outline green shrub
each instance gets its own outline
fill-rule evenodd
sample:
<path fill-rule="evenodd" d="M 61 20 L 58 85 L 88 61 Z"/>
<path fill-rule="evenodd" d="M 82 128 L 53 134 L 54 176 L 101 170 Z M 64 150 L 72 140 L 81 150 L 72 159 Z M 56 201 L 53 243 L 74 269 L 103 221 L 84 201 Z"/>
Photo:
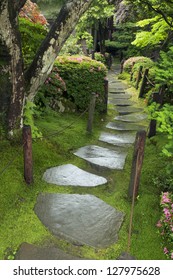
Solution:
<path fill-rule="evenodd" d="M 65 82 L 67 90 L 67 94 L 69 99 L 73 100 L 78 109 L 85 110 L 88 106 L 90 98 L 92 91 L 98 94 L 96 105 L 96 109 L 100 112 L 104 111 L 105 107 L 104 98 L 104 78 L 106 75 L 106 69 L 105 65 L 100 62 L 95 61 L 88 57 L 82 56 L 78 57 L 74 56 L 59 56 L 55 62 L 55 67 L 57 67 L 58 74 L 60 75 Z"/>
<path fill-rule="evenodd" d="M 22 49 L 24 60 L 26 66 L 30 64 L 32 61 L 36 53 L 36 52 L 41 44 L 47 33 L 47 32 L 46 28 L 42 25 L 37 23 L 33 23 L 28 20 L 24 18 L 19 18 L 19 27 L 21 35 L 22 45 Z"/>
<path fill-rule="evenodd" d="M 137 56 L 139 57 L 131 57 L 124 62 L 123 66 L 123 70 L 126 72 L 130 73 L 132 70 L 132 66 L 134 71 L 135 70 L 139 69 L 140 64 L 142 66 L 143 66 L 144 70 L 146 68 L 150 68 L 155 65 L 154 64 L 154 63 L 150 58 L 142 56 Z"/>

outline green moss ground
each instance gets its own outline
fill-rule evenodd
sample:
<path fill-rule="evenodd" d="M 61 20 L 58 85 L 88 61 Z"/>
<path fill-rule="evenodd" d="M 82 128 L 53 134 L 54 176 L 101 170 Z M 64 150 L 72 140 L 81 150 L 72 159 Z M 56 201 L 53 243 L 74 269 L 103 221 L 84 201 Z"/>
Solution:
<path fill-rule="evenodd" d="M 52 242 L 56 244 L 65 251 L 87 258 L 96 259 L 116 259 L 122 251 L 127 251 L 128 233 L 131 204 L 127 198 L 127 193 L 130 175 L 133 150 L 133 146 L 129 151 L 124 171 L 110 171 L 100 172 L 95 170 L 96 173 L 107 177 L 108 183 L 100 187 L 92 188 L 79 188 L 55 186 L 42 181 L 42 175 L 47 168 L 67 163 L 72 163 L 88 171 L 95 172 L 89 164 L 73 155 L 73 151 L 82 146 L 89 144 L 98 144 L 99 135 L 107 123 L 112 120 L 116 113 L 110 108 L 107 116 L 95 115 L 93 135 L 86 134 L 87 114 L 81 118 L 75 113 L 62 114 L 50 113 L 35 120 L 44 137 L 58 130 L 61 130 L 74 121 L 74 124 L 62 133 L 42 140 L 36 140 L 33 144 L 34 172 L 34 183 L 30 186 L 26 186 L 23 177 L 23 162 L 22 149 L 18 143 L 10 143 L 7 141 L 1 141 L 0 146 L 1 170 L 5 167 L 9 160 L 15 156 L 16 158 L 12 165 L 2 174 L 0 174 L 0 259 L 8 258 L 12 258 L 18 248 L 22 242 L 26 242 L 34 244 L 46 244 Z M 125 219 L 120 231 L 118 243 L 105 249 L 96 249 L 86 246 L 75 246 L 52 236 L 50 232 L 43 226 L 33 211 L 37 196 L 39 192 L 76 193 L 84 194 L 89 193 L 97 196 L 112 206 L 125 213 Z M 160 194 L 160 190 L 154 186 L 152 178 L 162 170 L 166 163 L 160 155 L 161 145 L 164 139 L 158 135 L 154 140 L 147 140 L 143 167 L 142 172 L 139 196 L 135 206 L 133 224 L 131 246 L 131 254 L 138 259 L 165 259 L 161 246 L 161 239 L 157 232 L 156 224 L 159 218 L 160 212 L 159 206 Z"/>

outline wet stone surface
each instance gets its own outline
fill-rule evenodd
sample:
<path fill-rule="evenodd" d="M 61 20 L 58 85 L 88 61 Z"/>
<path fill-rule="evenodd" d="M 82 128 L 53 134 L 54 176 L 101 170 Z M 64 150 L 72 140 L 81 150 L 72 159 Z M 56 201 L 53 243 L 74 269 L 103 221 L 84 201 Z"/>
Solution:
<path fill-rule="evenodd" d="M 131 106 L 124 106 L 126 107 L 121 106 L 117 106 L 116 109 L 119 113 L 119 114 L 124 115 L 133 113 L 138 112 L 143 112 L 143 108 L 139 108 Z"/>
<path fill-rule="evenodd" d="M 58 185 L 69 186 L 91 187 L 94 187 L 107 183 L 107 180 L 103 177 L 92 174 L 81 169 L 71 164 L 67 164 L 65 165 L 54 167 L 49 169 L 44 173 L 43 178 L 46 182 Z"/>
<path fill-rule="evenodd" d="M 127 152 L 123 151 L 117 147 L 117 149 L 115 150 L 105 148 L 98 146 L 92 145 L 90 146 L 86 146 L 79 149 L 74 153 L 77 156 L 84 159 L 89 162 L 95 165 L 100 167 L 104 167 L 110 169 L 117 169 L 122 170 L 124 167 L 125 161 L 127 154 Z"/>
<path fill-rule="evenodd" d="M 64 252 L 55 246 L 47 246 L 42 247 L 26 243 L 22 243 L 16 255 L 15 260 L 79 260 L 82 258 L 75 256 L 71 255 Z"/>
<path fill-rule="evenodd" d="M 118 94 L 111 93 L 110 95 L 109 93 L 109 98 L 122 99 L 130 99 L 132 95 L 131 94 L 121 93 L 122 94 L 116 93 Z"/>
<path fill-rule="evenodd" d="M 113 99 L 109 100 L 109 103 L 120 106 L 129 106 L 134 104 L 135 103 L 129 100 L 124 99 L 120 99 L 116 98 L 118 99 Z"/>
<path fill-rule="evenodd" d="M 124 122 L 118 121 L 116 122 L 109 122 L 106 126 L 106 128 L 108 128 L 116 130 L 127 131 L 131 131 L 135 130 L 136 131 L 141 129 L 145 129 L 145 127 L 143 126 L 131 123 Z"/>
<path fill-rule="evenodd" d="M 124 214 L 118 211 L 93 195 L 65 194 L 61 194 L 43 193 L 38 195 L 36 204 L 34 210 L 38 217 L 45 226 L 56 236 L 60 238 L 64 239 L 77 245 L 81 245 L 85 244 L 93 247 L 97 247 L 101 248 L 106 247 L 118 241 L 118 232 L 120 228 L 123 221 Z"/>
<path fill-rule="evenodd" d="M 147 114 L 142 113 L 144 114 L 138 113 L 132 113 L 134 114 L 130 114 L 122 116 L 117 116 L 113 119 L 118 120 L 120 120 L 126 122 L 139 122 L 144 120 L 147 119 Z"/>
<path fill-rule="evenodd" d="M 129 144 L 133 144 L 135 140 L 136 135 L 134 134 L 136 133 L 123 133 L 115 134 L 103 132 L 104 133 L 101 133 L 99 140 L 110 144 L 121 146 L 121 145 L 123 146 Z"/>

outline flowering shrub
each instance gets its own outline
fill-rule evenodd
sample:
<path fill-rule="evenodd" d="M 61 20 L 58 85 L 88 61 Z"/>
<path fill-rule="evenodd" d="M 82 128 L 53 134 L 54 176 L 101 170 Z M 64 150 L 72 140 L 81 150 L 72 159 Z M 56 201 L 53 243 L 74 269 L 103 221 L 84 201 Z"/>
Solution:
<path fill-rule="evenodd" d="M 25 4 L 20 11 L 19 15 L 20 17 L 25 18 L 34 23 L 38 23 L 42 25 L 48 25 L 46 18 L 41 13 L 39 9 L 37 4 L 32 2 L 33 1 L 27 0 Z"/>
<path fill-rule="evenodd" d="M 126 72 L 130 73 L 132 69 L 132 67 L 135 63 L 135 65 L 138 64 L 138 66 L 141 65 L 145 67 L 146 69 L 146 67 L 150 68 L 154 64 L 150 58 L 142 56 L 137 56 L 139 57 L 131 57 L 124 62 L 123 66 L 123 70 Z"/>
<path fill-rule="evenodd" d="M 88 106 L 92 92 L 98 93 L 98 97 L 96 103 L 96 109 L 100 112 L 104 111 L 105 107 L 104 90 L 104 77 L 106 76 L 107 68 L 103 63 L 93 60 L 89 57 L 83 56 L 59 56 L 56 60 L 55 65 L 57 68 L 58 73 L 62 78 L 65 82 L 66 85 L 68 98 L 74 101 L 74 103 L 78 109 L 85 110 Z"/>
<path fill-rule="evenodd" d="M 158 227 L 163 240 L 163 247 L 164 245 L 163 251 L 164 253 L 169 259 L 173 259 L 173 194 L 168 192 L 164 192 L 161 196 L 161 200 L 160 204 L 162 209 L 162 213 L 161 217 L 156 226 Z"/>

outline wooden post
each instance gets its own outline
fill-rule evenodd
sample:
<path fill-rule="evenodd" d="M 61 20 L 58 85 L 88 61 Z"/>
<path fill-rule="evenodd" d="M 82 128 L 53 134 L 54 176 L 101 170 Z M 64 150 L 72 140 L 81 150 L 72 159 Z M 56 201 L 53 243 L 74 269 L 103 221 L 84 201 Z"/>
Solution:
<path fill-rule="evenodd" d="M 94 116 L 95 107 L 96 97 L 96 93 L 92 93 L 89 107 L 89 112 L 88 121 L 87 128 L 87 132 L 92 133 L 92 128 Z"/>
<path fill-rule="evenodd" d="M 136 89 L 138 89 L 140 80 L 141 80 L 142 76 L 142 72 L 143 66 L 141 66 L 140 65 L 139 70 L 136 82 Z"/>
<path fill-rule="evenodd" d="M 146 88 L 147 79 L 149 71 L 148 67 L 147 69 L 145 69 L 143 78 L 140 90 L 139 94 L 139 98 L 142 98 L 144 94 L 145 86 Z"/>
<path fill-rule="evenodd" d="M 161 105 L 159 106 L 161 106 L 163 102 L 163 98 L 165 90 L 165 86 L 161 86 L 158 93 L 153 93 L 153 102 L 155 102 L 159 104 Z M 148 136 L 148 138 L 150 138 L 156 135 L 156 131 L 157 121 L 155 119 L 151 119 L 149 127 Z"/>
<path fill-rule="evenodd" d="M 92 55 L 92 59 L 95 59 L 95 51 L 93 49 L 91 53 Z"/>
<path fill-rule="evenodd" d="M 142 130 L 137 132 L 136 137 L 134 149 L 132 165 L 130 183 L 129 182 L 128 197 L 131 198 L 136 198 L 138 194 L 140 179 L 140 177 L 142 166 L 144 156 L 144 152 L 146 136 L 146 131 Z"/>
<path fill-rule="evenodd" d="M 104 108 L 103 113 L 107 113 L 108 99 L 108 79 L 105 78 L 104 81 L 104 96 L 105 110 Z"/>
<path fill-rule="evenodd" d="M 135 62 L 133 62 L 132 65 L 130 77 L 130 81 L 134 80 L 133 79 L 133 73 L 134 75 L 133 71 L 133 68 L 135 64 Z"/>
<path fill-rule="evenodd" d="M 32 142 L 31 127 L 29 125 L 25 125 L 23 128 L 23 142 L 24 160 L 24 177 L 26 184 L 30 185 L 33 181 L 33 171 L 32 154 Z"/>

